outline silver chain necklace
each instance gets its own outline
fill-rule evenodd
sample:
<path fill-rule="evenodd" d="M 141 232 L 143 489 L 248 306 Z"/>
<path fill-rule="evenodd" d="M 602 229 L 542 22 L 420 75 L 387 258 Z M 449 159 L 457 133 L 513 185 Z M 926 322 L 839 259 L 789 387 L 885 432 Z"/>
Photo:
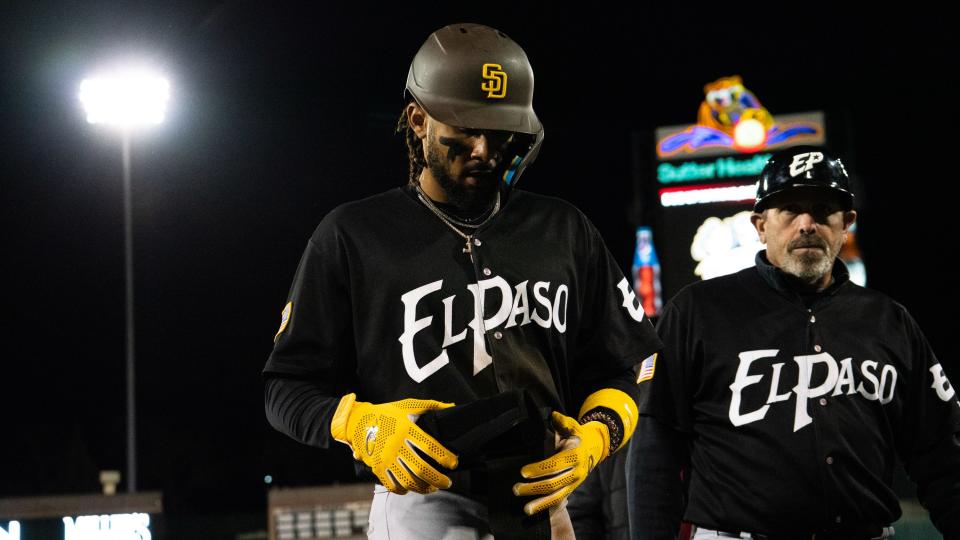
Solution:
<path fill-rule="evenodd" d="M 448 215 L 434 204 L 432 200 L 424 193 L 419 184 L 415 186 L 418 193 L 418 197 L 429 210 L 434 214 L 445 224 L 465 241 L 465 246 L 462 251 L 468 255 L 472 261 L 472 250 L 473 234 L 467 234 L 461 231 L 457 226 L 472 228 L 475 230 L 484 225 L 499 211 L 501 202 L 499 190 L 497 193 L 494 205 L 489 215 L 480 222 L 474 225 L 458 222 Z"/>

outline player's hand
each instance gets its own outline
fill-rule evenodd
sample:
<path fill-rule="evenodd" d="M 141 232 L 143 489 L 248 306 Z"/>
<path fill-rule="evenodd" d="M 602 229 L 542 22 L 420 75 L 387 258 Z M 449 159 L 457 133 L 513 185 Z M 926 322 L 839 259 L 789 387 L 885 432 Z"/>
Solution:
<path fill-rule="evenodd" d="M 526 503 L 523 510 L 528 516 L 559 504 L 584 481 L 595 466 L 609 455 L 609 428 L 601 422 L 593 421 L 581 425 L 574 419 L 553 411 L 551 418 L 557 433 L 561 436 L 560 451 L 545 460 L 524 466 L 521 470 L 522 478 L 535 480 L 531 482 L 514 484 L 513 493 L 518 496 L 543 496 Z"/>
<path fill-rule="evenodd" d="M 392 492 L 402 494 L 407 492 L 428 493 L 449 488 L 452 484 L 450 479 L 425 461 L 414 449 L 430 457 L 444 468 L 455 469 L 459 458 L 415 425 L 416 418 L 425 411 L 448 408 L 455 404 L 430 400 L 410 399 L 381 404 L 354 401 L 357 395 L 351 393 L 341 399 L 331 424 L 331 433 L 335 439 L 350 446 L 353 451 L 353 457 L 369 466 L 382 485 Z"/>

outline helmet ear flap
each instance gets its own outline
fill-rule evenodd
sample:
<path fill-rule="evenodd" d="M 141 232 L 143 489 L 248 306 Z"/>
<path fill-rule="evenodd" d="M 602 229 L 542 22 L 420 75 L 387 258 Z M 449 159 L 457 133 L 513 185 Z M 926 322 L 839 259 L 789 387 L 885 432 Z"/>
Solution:
<path fill-rule="evenodd" d="M 511 156 L 507 162 L 507 155 L 503 161 L 508 165 L 503 175 L 503 180 L 505 185 L 508 189 L 512 189 L 516 184 L 520 176 L 525 169 L 536 160 L 544 137 L 544 130 L 542 129 L 536 134 L 515 134 L 516 140 L 509 147 L 508 156 Z"/>

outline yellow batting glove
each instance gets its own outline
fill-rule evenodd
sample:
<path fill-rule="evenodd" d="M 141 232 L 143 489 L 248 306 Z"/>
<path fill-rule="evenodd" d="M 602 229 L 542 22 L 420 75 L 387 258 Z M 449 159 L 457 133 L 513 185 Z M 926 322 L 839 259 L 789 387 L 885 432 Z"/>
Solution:
<path fill-rule="evenodd" d="M 546 509 L 559 504 L 583 482 L 596 465 L 608 456 L 610 447 L 609 428 L 603 422 L 591 421 L 582 425 L 574 419 L 555 411 L 550 416 L 557 432 L 563 439 L 559 452 L 542 461 L 524 466 L 521 470 L 522 478 L 536 480 L 528 483 L 518 483 L 513 486 L 513 493 L 518 496 L 542 496 L 525 504 L 524 511 L 527 515 L 532 515 Z"/>
<path fill-rule="evenodd" d="M 402 494 L 411 491 L 423 494 L 449 488 L 452 484 L 450 479 L 425 461 L 414 449 L 419 450 L 447 469 L 457 468 L 458 458 L 415 424 L 416 417 L 427 411 L 451 407 L 455 405 L 431 400 L 409 399 L 381 404 L 374 404 L 356 401 L 356 395 L 352 393 L 342 397 L 331 423 L 331 433 L 334 439 L 350 446 L 353 452 L 353 457 L 369 466 L 382 485 L 392 492 Z"/>

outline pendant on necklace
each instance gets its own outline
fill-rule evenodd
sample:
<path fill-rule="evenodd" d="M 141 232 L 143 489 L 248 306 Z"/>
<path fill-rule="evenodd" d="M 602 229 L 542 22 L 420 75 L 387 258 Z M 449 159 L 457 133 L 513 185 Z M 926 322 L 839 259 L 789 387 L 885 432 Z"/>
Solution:
<path fill-rule="evenodd" d="M 469 236 L 465 238 L 465 248 L 463 248 L 462 252 L 467 254 L 470 258 L 471 262 L 473 261 L 471 243 L 472 237 Z"/>

